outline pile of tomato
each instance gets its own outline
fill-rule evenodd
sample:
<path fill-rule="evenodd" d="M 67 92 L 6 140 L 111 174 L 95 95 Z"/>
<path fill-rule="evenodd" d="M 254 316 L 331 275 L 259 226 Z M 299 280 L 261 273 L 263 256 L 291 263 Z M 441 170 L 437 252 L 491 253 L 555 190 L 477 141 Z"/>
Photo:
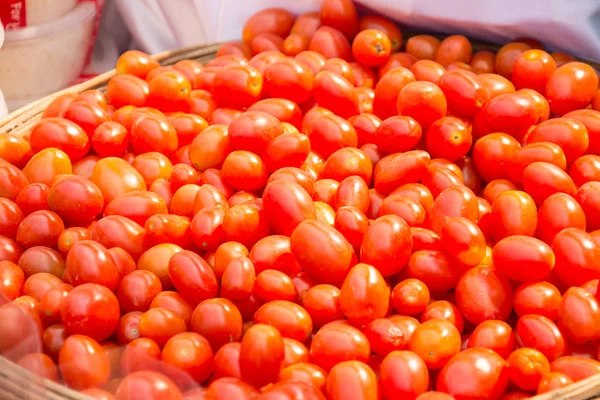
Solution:
<path fill-rule="evenodd" d="M 523 37 L 494 52 L 473 50 L 469 40 L 457 34 L 442 40 L 423 34 L 404 40 L 398 27 L 383 16 L 358 16 L 351 0 L 324 0 L 319 12 L 295 16 L 282 9 L 266 9 L 252 16 L 243 27 L 243 41 L 223 44 L 215 59 L 203 65 L 193 59 L 162 67 L 148 55 L 134 50 L 122 54 L 106 90 L 62 95 L 53 100 L 26 136 L 0 135 L 0 354 L 41 377 L 60 382 L 95 399 L 245 400 L 522 399 L 557 389 L 600 373 L 600 95 L 597 71 L 563 53 L 547 53 L 538 41 Z"/>

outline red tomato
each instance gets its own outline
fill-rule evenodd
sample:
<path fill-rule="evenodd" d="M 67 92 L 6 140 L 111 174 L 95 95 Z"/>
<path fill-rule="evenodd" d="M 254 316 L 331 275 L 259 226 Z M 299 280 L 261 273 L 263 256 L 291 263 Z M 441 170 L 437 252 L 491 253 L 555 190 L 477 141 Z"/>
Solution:
<path fill-rule="evenodd" d="M 548 78 L 546 89 L 546 93 L 551 109 L 554 114 L 562 115 L 574 110 L 586 108 L 592 100 L 598 85 L 598 76 L 594 70 L 589 65 L 579 62 L 569 62 L 555 70 Z"/>
<path fill-rule="evenodd" d="M 508 279 L 499 273 L 501 272 L 495 268 L 485 267 L 475 267 L 466 272 L 460 279 L 456 286 L 456 301 L 459 309 L 466 319 L 472 323 L 477 324 L 490 319 L 495 319 L 506 320 L 512 310 L 512 306 L 513 290 Z"/>
<path fill-rule="evenodd" d="M 62 377 L 69 386 L 77 390 L 81 390 L 104 385 L 108 380 L 110 376 L 110 366 L 108 357 L 104 350 L 93 338 L 77 334 L 71 336 L 66 339 L 59 353 L 59 367 Z"/>
<path fill-rule="evenodd" d="M 468 341 L 467 348 L 486 348 L 494 351 L 504 358 L 506 358 L 515 349 L 515 336 L 511 327 L 505 322 L 497 320 L 487 320 L 478 325 L 469 337 Z"/>
<path fill-rule="evenodd" d="M 181 392 L 175 383 L 166 376 L 160 373 L 152 371 L 138 371 L 129 375 L 121 381 L 116 391 L 115 396 L 116 400 L 135 400 L 139 399 L 156 400 L 160 399 L 171 400 L 179 400 L 183 398 Z"/>
<path fill-rule="evenodd" d="M 453 357 L 445 366 L 441 371 L 437 379 L 437 383 L 436 388 L 455 397 L 470 396 L 474 395 L 489 399 L 499 399 L 505 391 L 509 382 L 508 365 L 498 354 L 488 349 L 467 349 Z M 467 386 L 458 383 L 458 376 L 469 376 L 472 378 Z M 477 365 L 485 365 L 485 368 L 478 368 Z"/>
<path fill-rule="evenodd" d="M 373 102 L 373 108 L 374 114 L 383 119 L 397 115 L 398 112 L 397 107 L 398 96 L 402 89 L 408 84 L 415 81 L 415 77 L 409 69 L 402 67 L 397 67 L 387 72 L 385 76 L 381 77 L 375 88 L 375 96 Z"/>
<path fill-rule="evenodd" d="M 571 287 L 563 296 L 558 311 L 557 325 L 566 338 L 570 343 L 577 344 L 583 344 L 595 341 L 600 337 L 600 308 L 594 296 L 582 288 Z"/>
<path fill-rule="evenodd" d="M 215 297 L 217 293 L 217 283 L 215 275 L 212 269 L 201 257 L 194 253 L 189 251 L 182 251 L 173 255 L 169 261 L 169 276 L 171 281 L 184 298 L 194 304 L 196 304 L 204 300 Z"/>
<path fill-rule="evenodd" d="M 531 314 L 520 317 L 517 323 L 516 332 L 524 346 L 536 349 L 543 353 L 551 362 L 558 357 L 561 357 L 565 351 L 565 340 L 561 332 L 553 321 L 543 316 Z"/>
<path fill-rule="evenodd" d="M 304 220 L 317 218 L 312 200 L 307 192 L 299 185 L 293 182 L 285 180 L 277 180 L 268 184 L 263 193 L 265 213 L 271 227 L 276 233 L 290 236 L 296 227 Z"/>
<path fill-rule="evenodd" d="M 594 263 L 590 261 L 596 258 L 600 249 L 591 235 L 580 229 L 574 228 L 566 228 L 558 233 L 554 238 L 551 246 L 556 258 L 556 262 L 555 271 L 558 278 L 564 283 L 570 286 L 579 286 L 591 280 L 600 278 L 600 268 Z"/>
<path fill-rule="evenodd" d="M 364 334 L 360 331 L 352 326 L 340 323 L 330 323 L 319 330 L 315 335 L 311 343 L 310 350 L 311 362 L 329 372 L 335 365 L 345 361 L 355 360 L 365 362 L 369 359 L 371 351 L 369 342 Z"/>
<path fill-rule="evenodd" d="M 38 153 L 42 150 L 48 148 L 56 148 L 65 152 L 72 162 L 77 161 L 87 154 L 90 147 L 90 143 L 85 131 L 77 124 L 66 119 L 58 118 L 46 118 L 37 123 L 32 129 L 30 136 L 30 142 L 31 148 L 34 153 Z"/>
<path fill-rule="evenodd" d="M 537 223 L 537 211 L 534 200 L 526 192 L 511 190 L 499 194 L 493 202 L 491 212 L 491 221 L 493 221 L 492 230 L 493 235 L 496 240 L 500 240 L 508 236 L 515 235 L 521 235 L 532 236 L 535 231 Z"/>
<path fill-rule="evenodd" d="M 258 387 L 262 387 L 266 384 L 275 382 L 279 375 L 281 365 L 284 355 L 284 347 L 282 337 L 276 328 L 263 324 L 255 324 L 247 331 L 242 340 L 240 355 L 240 370 L 242 378 Z"/>
<path fill-rule="evenodd" d="M 556 320 L 559 306 L 562 298 L 560 291 L 555 286 L 548 282 L 544 281 L 526 282 L 522 284 L 515 290 L 513 302 L 514 310 L 519 317 L 530 314 L 534 314 L 544 316 L 552 320 Z"/>

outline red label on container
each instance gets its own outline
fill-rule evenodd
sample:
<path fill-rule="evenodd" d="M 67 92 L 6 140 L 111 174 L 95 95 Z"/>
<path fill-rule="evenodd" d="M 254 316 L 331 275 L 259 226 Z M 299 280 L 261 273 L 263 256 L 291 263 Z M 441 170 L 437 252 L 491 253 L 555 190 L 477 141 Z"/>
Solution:
<path fill-rule="evenodd" d="M 0 20 L 7 31 L 12 29 L 16 29 L 27 25 L 26 16 L 26 0 L 0 0 Z"/>

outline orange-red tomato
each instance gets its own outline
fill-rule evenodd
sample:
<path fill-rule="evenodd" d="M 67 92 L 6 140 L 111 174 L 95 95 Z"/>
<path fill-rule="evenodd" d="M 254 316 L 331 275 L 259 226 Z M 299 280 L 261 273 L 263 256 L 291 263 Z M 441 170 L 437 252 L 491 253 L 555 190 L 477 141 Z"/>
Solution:
<path fill-rule="evenodd" d="M 555 114 L 562 115 L 575 110 L 586 108 L 591 102 L 597 89 L 599 79 L 596 71 L 588 65 L 580 62 L 570 62 L 559 67 L 549 76 L 545 93 L 549 102 L 551 111 Z"/>

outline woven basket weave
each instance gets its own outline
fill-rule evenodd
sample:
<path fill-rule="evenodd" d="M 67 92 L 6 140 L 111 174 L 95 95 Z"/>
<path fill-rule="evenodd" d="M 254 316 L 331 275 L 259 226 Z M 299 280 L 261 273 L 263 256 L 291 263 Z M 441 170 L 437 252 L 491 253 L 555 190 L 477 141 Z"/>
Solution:
<path fill-rule="evenodd" d="M 90 398 L 57 383 L 41 379 L 12 362 L 0 356 L 0 400 L 63 400 L 67 399 L 78 400 L 85 400 Z M 114 70 L 98 76 L 81 84 L 74 86 L 41 99 L 10 114 L 5 119 L 0 121 L 0 135 L 10 133 L 19 136 L 27 134 L 33 125 L 41 119 L 41 115 L 48 104 L 55 98 L 64 93 L 78 93 L 92 89 L 104 90 L 109 80 L 115 74 Z M 581 400 L 600 399 L 600 374 L 555 391 L 534 397 L 533 400 Z M 158 54 L 154 56 L 162 65 L 172 65 L 181 60 L 192 59 L 205 63 L 213 59 L 220 45 L 216 44 L 207 45 L 194 46 Z M 499 46 L 483 43 L 473 42 L 474 50 L 488 50 L 497 51 Z M 600 64 L 587 61 L 586 62 L 600 70 Z"/>

